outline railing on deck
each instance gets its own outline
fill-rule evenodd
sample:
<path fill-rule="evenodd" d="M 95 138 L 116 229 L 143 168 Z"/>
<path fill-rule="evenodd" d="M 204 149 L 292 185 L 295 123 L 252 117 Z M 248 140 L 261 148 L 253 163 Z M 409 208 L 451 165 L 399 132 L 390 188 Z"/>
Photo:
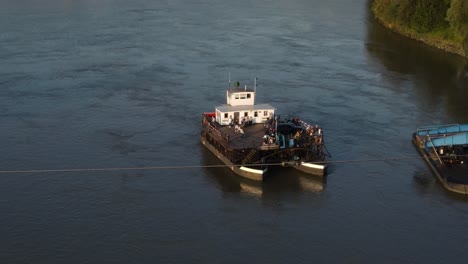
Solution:
<path fill-rule="evenodd" d="M 429 135 L 434 136 L 450 134 L 464 132 L 468 132 L 468 124 L 448 124 L 444 125 L 441 125 L 429 126 L 418 128 L 415 133 L 419 136 Z"/>
<path fill-rule="evenodd" d="M 203 126 L 206 132 L 210 133 L 213 132 L 212 134 L 218 137 L 227 141 L 228 141 L 228 138 L 223 136 L 223 133 L 218 130 L 213 124 L 212 126 L 212 122 L 215 117 L 215 113 L 213 112 L 207 112 L 203 113 Z"/>

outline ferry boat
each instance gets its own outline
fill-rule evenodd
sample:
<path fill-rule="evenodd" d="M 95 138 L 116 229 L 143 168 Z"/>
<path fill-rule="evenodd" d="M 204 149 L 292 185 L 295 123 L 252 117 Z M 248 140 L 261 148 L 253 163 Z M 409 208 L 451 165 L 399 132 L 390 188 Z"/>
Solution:
<path fill-rule="evenodd" d="M 242 177 L 256 181 L 263 181 L 267 175 L 267 171 L 275 166 L 291 167 L 304 172 L 320 176 L 326 176 L 327 166 L 325 159 L 329 154 L 324 144 L 323 129 L 317 125 L 308 124 L 297 117 L 293 117 L 281 119 L 275 112 L 276 108 L 268 104 L 255 104 L 256 86 L 256 78 L 252 89 L 246 85 L 242 88 L 237 81 L 233 87 L 229 84 L 226 93 L 226 104 L 215 107 L 215 112 L 206 112 L 202 114 L 202 120 L 201 143 L 205 146 L 235 173 Z"/>
<path fill-rule="evenodd" d="M 468 194 L 468 124 L 453 124 L 449 125 L 431 126 L 418 128 L 413 135 L 413 142 L 436 176 L 443 186 L 448 190 L 455 193 Z"/>

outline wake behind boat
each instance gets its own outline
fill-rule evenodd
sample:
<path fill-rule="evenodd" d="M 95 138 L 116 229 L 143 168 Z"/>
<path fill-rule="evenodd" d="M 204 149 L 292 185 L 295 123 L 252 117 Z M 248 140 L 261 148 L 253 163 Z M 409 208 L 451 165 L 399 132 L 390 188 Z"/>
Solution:
<path fill-rule="evenodd" d="M 201 142 L 236 174 L 255 181 L 263 181 L 269 169 L 278 164 L 300 170 L 304 172 L 325 177 L 327 166 L 324 161 L 327 154 L 324 142 L 323 129 L 316 125 L 309 125 L 297 117 L 282 119 L 275 113 L 275 108 L 268 104 L 255 104 L 256 80 L 253 89 L 246 87 L 240 88 L 237 81 L 234 87 L 228 86 L 226 93 L 227 100 L 226 104 L 217 106 L 214 112 L 205 112 L 202 116 Z"/>

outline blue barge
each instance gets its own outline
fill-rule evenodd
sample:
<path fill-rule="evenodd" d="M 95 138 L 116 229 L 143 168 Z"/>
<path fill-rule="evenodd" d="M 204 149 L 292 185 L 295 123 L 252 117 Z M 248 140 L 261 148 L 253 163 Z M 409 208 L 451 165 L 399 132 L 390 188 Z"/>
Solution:
<path fill-rule="evenodd" d="M 451 124 L 447 125 L 431 126 L 419 128 L 413 135 L 413 143 L 417 148 L 419 152 L 426 161 L 442 185 L 449 191 L 462 194 L 468 194 L 468 124 Z"/>

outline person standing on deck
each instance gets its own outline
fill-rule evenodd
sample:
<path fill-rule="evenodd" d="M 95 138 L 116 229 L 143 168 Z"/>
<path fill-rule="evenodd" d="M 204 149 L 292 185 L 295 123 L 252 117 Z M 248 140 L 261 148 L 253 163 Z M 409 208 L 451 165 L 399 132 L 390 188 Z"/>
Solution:
<path fill-rule="evenodd" d="M 321 144 L 323 140 L 323 132 L 322 128 L 318 128 L 318 142 Z"/>

